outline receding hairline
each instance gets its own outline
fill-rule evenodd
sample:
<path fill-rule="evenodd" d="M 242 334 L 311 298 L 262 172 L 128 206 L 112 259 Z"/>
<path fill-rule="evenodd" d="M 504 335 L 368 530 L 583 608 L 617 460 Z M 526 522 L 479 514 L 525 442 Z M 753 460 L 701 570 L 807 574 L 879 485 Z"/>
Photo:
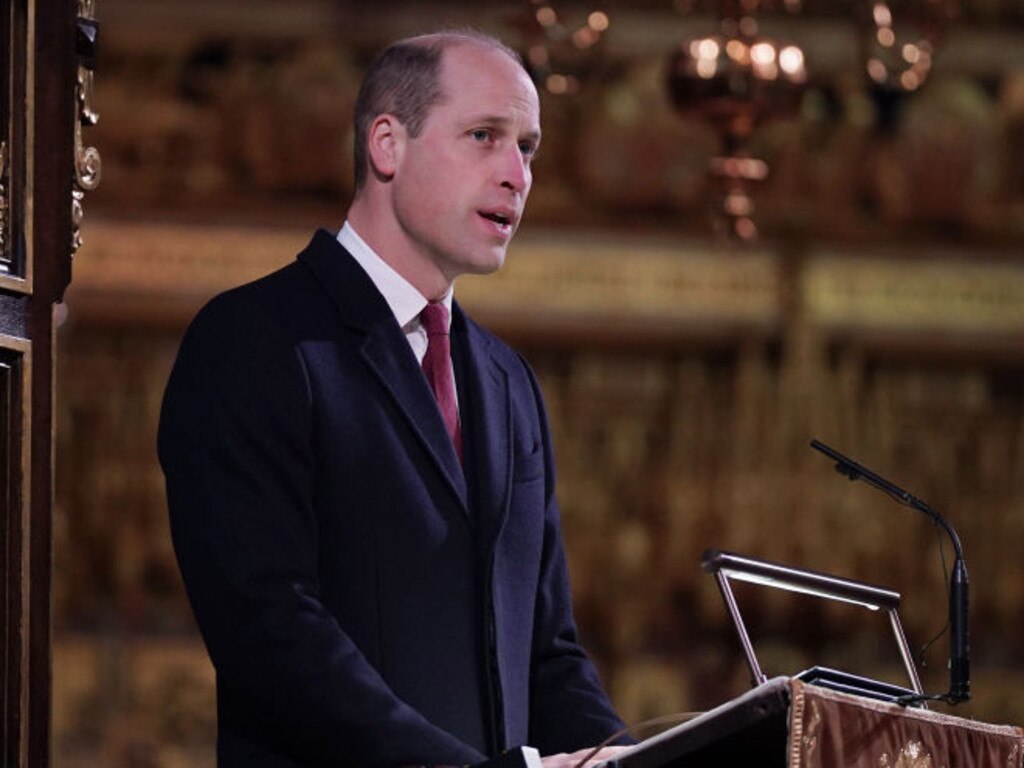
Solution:
<path fill-rule="evenodd" d="M 500 51 L 525 70 L 522 58 L 515 50 L 496 37 L 474 30 L 448 29 L 412 36 L 398 42 L 402 44 L 437 50 L 443 53 L 450 48 L 462 46 L 475 46 L 496 51 Z"/>
<path fill-rule="evenodd" d="M 488 34 L 471 29 L 454 29 L 427 33 L 403 39 L 400 43 L 435 51 L 438 55 L 438 92 L 435 104 L 445 102 L 448 96 L 441 84 L 441 73 L 446 64 L 446 54 L 450 51 L 462 48 L 475 48 L 482 51 L 489 51 L 503 54 L 514 63 L 528 82 L 533 86 L 533 80 L 520 54 L 500 39 Z"/>

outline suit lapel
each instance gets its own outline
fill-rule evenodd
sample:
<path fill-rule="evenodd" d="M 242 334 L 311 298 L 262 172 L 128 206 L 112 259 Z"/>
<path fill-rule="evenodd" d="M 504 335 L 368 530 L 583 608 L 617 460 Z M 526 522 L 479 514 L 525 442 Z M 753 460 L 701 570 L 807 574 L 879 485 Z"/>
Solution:
<path fill-rule="evenodd" d="M 364 271 L 330 233 L 320 229 L 309 246 L 299 255 L 299 260 L 310 268 L 333 300 L 345 325 L 364 335 L 358 353 L 395 405 L 423 448 L 430 456 L 468 519 L 468 493 L 465 477 L 430 387 L 420 369 L 404 335 L 386 302 Z"/>
<path fill-rule="evenodd" d="M 456 303 L 453 315 L 452 338 L 460 389 L 460 411 L 463 407 L 462 392 L 467 407 L 471 412 L 464 411 L 463 425 L 469 427 L 466 457 L 472 462 L 473 510 L 484 551 L 489 551 L 503 524 L 508 510 L 511 479 L 511 403 L 507 373 L 491 353 L 489 341 L 473 323 L 469 322 Z"/>
<path fill-rule="evenodd" d="M 405 338 L 392 318 L 392 329 L 381 323 L 369 332 L 361 349 L 362 357 L 387 392 L 439 469 L 462 506 L 463 512 L 468 515 L 468 495 L 465 476 L 430 387 L 418 366 Z M 396 344 L 392 330 L 397 330 L 402 346 Z"/>

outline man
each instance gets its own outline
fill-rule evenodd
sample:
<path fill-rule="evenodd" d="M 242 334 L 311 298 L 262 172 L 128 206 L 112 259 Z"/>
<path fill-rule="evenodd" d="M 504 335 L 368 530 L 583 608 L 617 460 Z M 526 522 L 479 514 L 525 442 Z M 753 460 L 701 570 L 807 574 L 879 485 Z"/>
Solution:
<path fill-rule="evenodd" d="M 621 727 L 576 636 L 555 499 L 551 447 L 538 387 L 526 364 L 504 344 L 477 326 L 452 301 L 452 286 L 459 274 L 492 272 L 501 266 L 531 186 L 531 161 L 540 141 L 538 95 L 516 55 L 491 38 L 465 33 L 440 33 L 399 42 L 386 50 L 367 74 L 356 108 L 357 193 L 338 237 L 319 231 L 294 264 L 218 297 L 200 312 L 186 335 L 165 396 L 159 435 L 175 548 L 188 593 L 217 673 L 220 766 L 467 765 L 527 743 L 539 749 L 550 766 L 575 764 L 580 755 L 565 755 L 603 741 Z"/>

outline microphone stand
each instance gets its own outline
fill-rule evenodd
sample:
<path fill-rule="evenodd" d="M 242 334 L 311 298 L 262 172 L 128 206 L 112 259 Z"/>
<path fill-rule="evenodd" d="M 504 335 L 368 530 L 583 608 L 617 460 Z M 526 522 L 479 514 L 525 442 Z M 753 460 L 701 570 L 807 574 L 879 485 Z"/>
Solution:
<path fill-rule="evenodd" d="M 970 699 L 969 664 L 968 575 L 959 537 L 949 522 L 923 501 L 816 439 L 812 439 L 810 446 L 837 462 L 834 469 L 852 481 L 862 480 L 884 492 L 900 503 L 924 513 L 947 532 L 952 542 L 955 555 L 950 583 L 949 608 L 950 642 L 950 691 L 944 695 L 937 697 L 954 705 Z"/>

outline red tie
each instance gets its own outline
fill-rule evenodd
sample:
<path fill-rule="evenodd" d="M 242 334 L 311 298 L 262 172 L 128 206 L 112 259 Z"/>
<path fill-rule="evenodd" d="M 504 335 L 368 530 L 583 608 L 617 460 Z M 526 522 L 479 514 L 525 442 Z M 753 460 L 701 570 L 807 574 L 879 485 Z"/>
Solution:
<path fill-rule="evenodd" d="M 462 444 L 452 371 L 448 322 L 448 311 L 444 304 L 431 302 L 421 312 L 420 318 L 428 337 L 428 345 L 422 364 L 423 370 L 437 401 L 443 419 L 460 461 L 462 460 Z"/>

